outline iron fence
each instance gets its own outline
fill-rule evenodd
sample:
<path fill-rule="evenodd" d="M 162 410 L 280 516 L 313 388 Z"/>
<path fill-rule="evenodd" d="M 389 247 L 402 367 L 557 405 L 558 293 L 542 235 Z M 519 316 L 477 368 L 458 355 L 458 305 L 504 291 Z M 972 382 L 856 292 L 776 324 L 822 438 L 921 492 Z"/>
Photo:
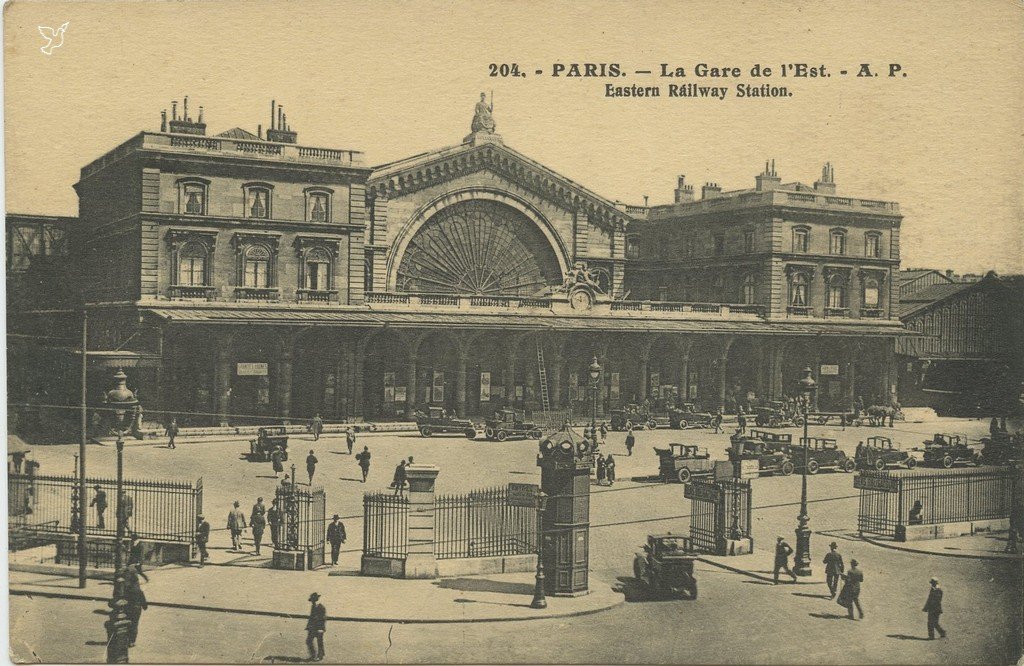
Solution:
<path fill-rule="evenodd" d="M 750 480 L 738 479 L 712 480 L 708 479 L 693 479 L 684 487 L 684 497 L 691 499 L 691 513 L 690 536 L 693 546 L 697 550 L 722 555 L 726 554 L 728 541 L 751 537 L 751 519 L 752 513 Z"/>
<path fill-rule="evenodd" d="M 854 487 L 860 490 L 858 517 L 858 532 L 894 536 L 908 525 L 946 523 L 1008 518 L 1019 491 L 1016 486 L 1021 483 L 1021 471 L 1013 469 L 937 469 L 933 470 L 911 470 L 861 471 L 854 477 Z M 920 510 L 915 510 L 915 502 L 921 502 Z"/>
<path fill-rule="evenodd" d="M 87 532 L 91 536 L 116 536 L 118 504 L 115 479 L 92 477 L 86 479 L 87 493 L 83 503 L 78 500 L 78 476 L 8 474 L 8 500 L 9 532 L 17 537 L 11 543 L 31 543 L 32 533 L 43 535 L 50 533 L 70 534 L 76 532 L 75 506 L 82 503 Z M 127 532 L 134 532 L 144 539 L 192 543 L 197 515 L 202 512 L 202 479 L 194 483 L 176 481 L 128 479 L 122 482 L 126 500 L 122 507 Z"/>
<path fill-rule="evenodd" d="M 496 487 L 458 495 L 443 495 L 435 498 L 435 556 L 439 559 L 445 559 L 529 554 L 536 552 L 536 511 L 535 507 L 510 506 L 508 487 Z"/>
<path fill-rule="evenodd" d="M 409 503 L 407 497 L 381 492 L 364 494 L 363 549 L 364 555 L 400 559 L 405 558 L 408 546 L 408 523 Z"/>
<path fill-rule="evenodd" d="M 279 549 L 287 551 L 305 551 L 311 560 L 310 568 L 323 564 L 326 526 L 326 506 L 324 489 L 318 487 L 302 487 L 295 484 L 287 486 L 278 486 L 275 492 L 278 503 L 282 508 L 283 521 Z"/>

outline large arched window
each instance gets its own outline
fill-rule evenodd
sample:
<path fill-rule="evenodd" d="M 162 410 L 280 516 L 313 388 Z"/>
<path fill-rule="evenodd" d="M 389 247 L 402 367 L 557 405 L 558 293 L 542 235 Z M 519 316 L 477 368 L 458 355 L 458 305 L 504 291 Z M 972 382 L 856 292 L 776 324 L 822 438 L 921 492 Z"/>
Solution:
<path fill-rule="evenodd" d="M 266 245 L 256 244 L 246 248 L 243 255 L 243 286 L 251 288 L 272 288 L 272 252 Z"/>
<path fill-rule="evenodd" d="M 828 281 L 826 296 L 826 308 L 841 309 L 847 307 L 847 284 L 846 277 L 842 275 L 837 274 L 831 276 Z"/>
<path fill-rule="evenodd" d="M 182 286 L 206 286 L 208 282 L 207 262 L 208 258 L 208 249 L 200 242 L 192 241 L 186 243 L 178 250 L 177 285 Z"/>
<path fill-rule="evenodd" d="M 878 279 L 874 277 L 867 277 L 864 281 L 863 307 L 869 309 L 876 309 L 880 307 L 880 284 Z"/>
<path fill-rule="evenodd" d="M 309 290 L 318 291 L 330 290 L 332 281 L 331 269 L 332 259 L 331 255 L 325 248 L 317 247 L 310 250 L 306 253 L 304 268 L 305 278 L 304 287 Z"/>
<path fill-rule="evenodd" d="M 179 214 L 196 215 L 207 215 L 208 190 L 209 182 L 203 179 L 195 178 L 180 179 L 177 184 L 179 192 L 178 201 L 178 210 Z"/>
<path fill-rule="evenodd" d="M 756 279 L 754 275 L 749 274 L 743 279 L 741 298 L 741 302 L 744 304 L 755 304 Z"/>
<path fill-rule="evenodd" d="M 306 220 L 310 222 L 321 223 L 328 223 L 332 221 L 332 197 L 333 191 L 326 188 L 309 188 L 305 190 L 306 198 Z"/>
<path fill-rule="evenodd" d="M 272 216 L 272 185 L 261 183 L 243 185 L 244 197 L 244 216 L 248 218 L 259 219 L 270 219 Z"/>
<path fill-rule="evenodd" d="M 808 288 L 809 282 L 807 274 L 803 272 L 796 272 L 791 276 L 790 285 L 790 306 L 795 307 L 809 307 Z"/>

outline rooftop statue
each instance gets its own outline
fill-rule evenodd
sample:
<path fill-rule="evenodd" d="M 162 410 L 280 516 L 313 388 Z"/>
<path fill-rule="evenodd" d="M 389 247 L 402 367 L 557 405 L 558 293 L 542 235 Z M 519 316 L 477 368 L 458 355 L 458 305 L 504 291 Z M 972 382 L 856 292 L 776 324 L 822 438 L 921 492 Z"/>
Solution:
<path fill-rule="evenodd" d="M 491 134 L 495 133 L 496 125 L 492 115 L 493 109 L 493 96 L 491 104 L 487 102 L 485 93 L 480 93 L 480 100 L 475 107 L 474 115 L 471 126 L 471 132 L 474 133 L 482 132 Z"/>

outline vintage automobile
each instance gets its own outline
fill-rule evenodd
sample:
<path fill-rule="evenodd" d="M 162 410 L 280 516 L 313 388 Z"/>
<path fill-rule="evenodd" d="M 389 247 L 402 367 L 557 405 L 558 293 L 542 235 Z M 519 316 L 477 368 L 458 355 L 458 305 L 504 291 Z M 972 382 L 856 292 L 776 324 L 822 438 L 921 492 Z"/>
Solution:
<path fill-rule="evenodd" d="M 797 426 L 803 425 L 803 417 L 800 413 L 794 414 L 790 414 L 785 402 L 779 401 L 771 401 L 763 406 L 759 406 L 754 409 L 754 424 L 760 427 L 774 427 Z"/>
<path fill-rule="evenodd" d="M 247 457 L 250 461 L 267 462 L 271 460 L 271 455 L 276 448 L 282 451 L 282 460 L 288 460 L 288 438 L 285 427 L 281 426 L 275 427 L 262 427 L 258 429 L 257 438 L 250 441 L 250 451 Z"/>
<path fill-rule="evenodd" d="M 502 409 L 492 418 L 486 420 L 484 433 L 487 440 L 492 441 L 504 441 L 510 438 L 517 439 L 538 439 L 543 435 L 539 424 L 525 421 L 525 415 L 512 409 Z"/>
<path fill-rule="evenodd" d="M 798 470 L 804 470 L 804 462 L 806 453 L 806 473 L 813 475 L 824 469 L 847 472 L 853 472 L 856 467 L 855 461 L 839 448 L 835 439 L 814 437 L 800 438 L 799 444 L 790 447 L 789 453 L 794 464 Z"/>
<path fill-rule="evenodd" d="M 981 460 L 984 464 L 993 465 L 1004 465 L 1024 462 L 1024 431 L 1013 434 L 1003 432 L 981 439 L 983 446 L 981 453 Z"/>
<path fill-rule="evenodd" d="M 896 448 L 890 438 L 882 436 L 870 436 L 866 441 L 859 444 L 854 458 L 857 469 L 866 470 L 872 469 L 881 471 L 891 467 L 903 467 L 911 469 L 917 466 L 917 460 L 908 452 Z"/>
<path fill-rule="evenodd" d="M 639 430 L 646 428 L 653 429 L 657 428 L 658 423 L 654 416 L 648 411 L 644 410 L 640 405 L 632 404 L 628 404 L 619 409 L 611 410 L 610 424 L 612 431 L 625 431 L 630 429 Z"/>
<path fill-rule="evenodd" d="M 704 476 L 712 474 L 714 469 L 714 463 L 706 449 L 699 448 L 695 445 L 676 443 L 670 443 L 668 449 L 654 447 L 654 451 L 659 458 L 659 478 L 666 483 L 675 480 L 681 483 L 686 483 L 694 476 Z"/>
<path fill-rule="evenodd" d="M 677 429 L 698 428 L 704 428 L 711 427 L 713 421 L 714 415 L 710 413 L 702 412 L 698 412 L 693 403 L 683 403 L 681 407 L 673 408 L 669 410 L 668 415 L 670 427 Z"/>
<path fill-rule="evenodd" d="M 447 413 L 444 408 L 437 406 L 429 406 L 426 413 L 417 411 L 415 417 L 418 429 L 422 436 L 429 437 L 436 433 L 457 433 L 462 434 L 471 439 L 476 436 L 476 429 L 473 423 L 467 419 L 461 419 Z"/>
<path fill-rule="evenodd" d="M 689 538 L 666 533 L 648 536 L 642 552 L 636 553 L 633 566 L 635 578 L 652 593 L 669 594 L 675 596 L 687 596 L 691 599 L 697 599 L 697 583 L 694 573 L 694 561 L 698 555 L 690 548 Z"/>
<path fill-rule="evenodd" d="M 788 453 L 792 444 L 792 435 L 788 433 L 780 433 L 756 429 L 749 430 L 749 437 L 764 442 L 768 451 L 779 451 Z"/>
<path fill-rule="evenodd" d="M 780 474 L 786 476 L 791 475 L 795 468 L 789 454 L 783 451 L 770 450 L 764 441 L 747 437 L 731 437 L 731 444 L 727 452 L 729 461 L 733 462 L 749 460 L 758 460 L 758 475 L 773 475 Z"/>
<path fill-rule="evenodd" d="M 925 448 L 923 453 L 922 466 L 933 467 L 951 468 L 955 465 L 981 465 L 980 455 L 968 445 L 966 436 L 961 434 L 936 433 L 932 439 L 924 441 Z"/>

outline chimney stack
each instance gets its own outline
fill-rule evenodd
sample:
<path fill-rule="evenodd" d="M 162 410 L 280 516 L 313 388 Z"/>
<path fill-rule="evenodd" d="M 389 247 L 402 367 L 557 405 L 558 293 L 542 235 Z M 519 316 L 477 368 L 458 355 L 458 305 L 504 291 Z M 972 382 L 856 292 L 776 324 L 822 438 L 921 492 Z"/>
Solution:
<path fill-rule="evenodd" d="M 755 177 L 757 192 L 771 191 L 777 189 L 781 183 L 781 179 L 779 178 L 775 169 L 775 162 L 773 158 L 770 162 L 766 160 L 764 172 Z"/>
<path fill-rule="evenodd" d="M 702 200 L 706 200 L 710 199 L 719 198 L 721 194 L 721 188 L 717 183 L 707 182 L 702 188 Z"/>
<path fill-rule="evenodd" d="M 160 132 L 163 133 L 167 131 L 167 111 L 162 109 L 161 114 L 161 121 Z"/>
<path fill-rule="evenodd" d="M 946 277 L 950 279 L 954 279 L 954 271 L 951 269 L 947 269 L 945 272 Z"/>
<path fill-rule="evenodd" d="M 183 119 L 187 122 L 191 122 L 188 113 L 188 96 L 186 95 L 183 101 Z"/>
<path fill-rule="evenodd" d="M 827 195 L 833 195 L 837 192 L 834 177 L 834 170 L 831 163 L 826 163 L 822 169 L 822 174 L 820 179 L 814 183 L 814 190 Z"/>
<path fill-rule="evenodd" d="M 193 122 L 188 116 L 188 97 L 186 96 L 183 102 L 183 115 L 179 118 L 177 114 L 177 101 L 172 101 L 172 118 L 168 125 L 167 131 L 171 133 L 189 134 L 201 136 L 205 135 L 206 126 L 203 120 L 203 107 L 200 107 L 199 116 L 197 122 Z"/>
<path fill-rule="evenodd" d="M 176 101 L 172 101 L 172 118 L 171 116 L 172 121 L 178 120 L 177 119 L 177 101 L 175 100 Z"/>
<path fill-rule="evenodd" d="M 694 201 L 694 189 L 692 185 L 685 185 L 685 175 L 678 175 L 677 187 L 674 191 L 674 199 L 675 203 L 688 203 Z"/>
<path fill-rule="evenodd" d="M 297 133 L 291 130 L 287 122 L 287 117 L 283 111 L 283 105 L 276 105 L 276 101 L 272 99 L 271 106 L 271 122 L 269 128 L 266 133 L 266 140 L 274 142 L 295 144 L 297 141 Z"/>

